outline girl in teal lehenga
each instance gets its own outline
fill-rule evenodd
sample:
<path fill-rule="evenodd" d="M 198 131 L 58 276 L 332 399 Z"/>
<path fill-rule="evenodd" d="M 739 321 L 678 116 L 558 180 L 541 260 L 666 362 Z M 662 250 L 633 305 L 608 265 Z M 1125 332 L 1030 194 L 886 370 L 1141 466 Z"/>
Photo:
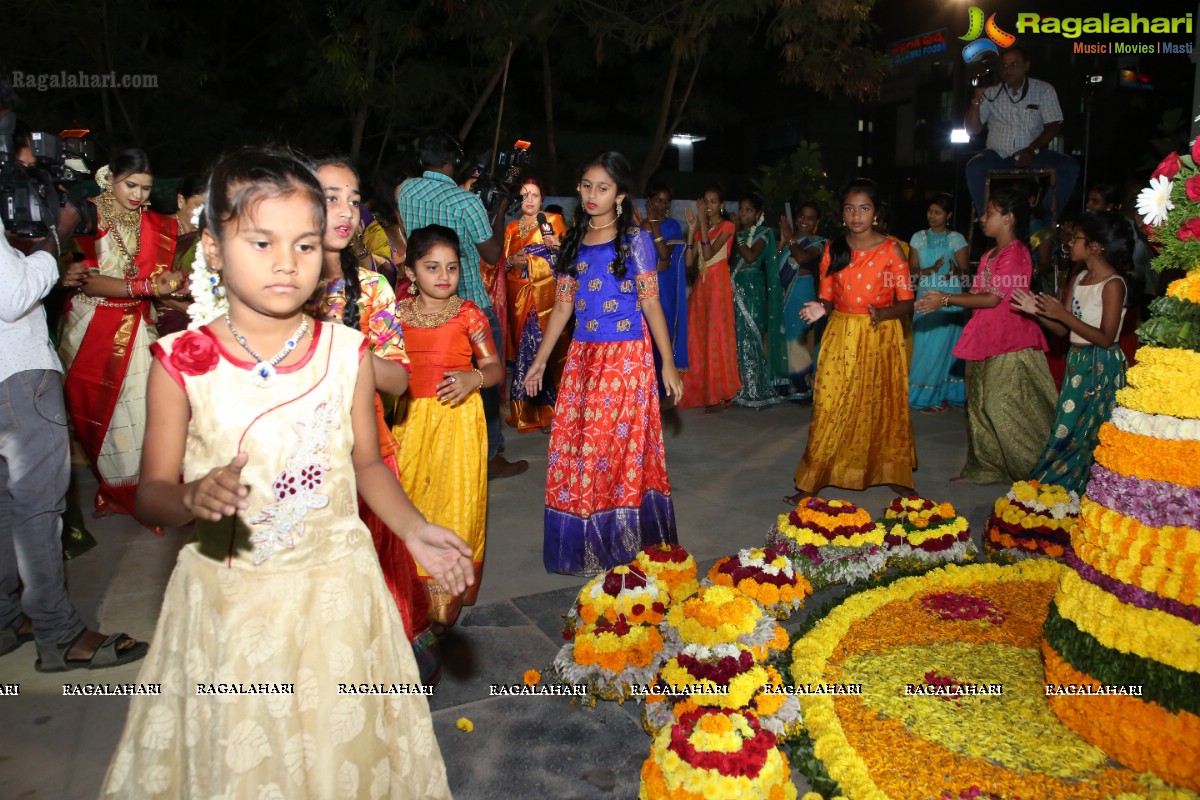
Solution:
<path fill-rule="evenodd" d="M 1029 477 L 1083 494 L 1090 477 L 1100 426 L 1111 418 L 1117 391 L 1125 385 L 1126 359 L 1118 343 L 1127 291 L 1123 272 L 1130 267 L 1133 244 L 1132 231 L 1120 213 L 1108 212 L 1086 212 L 1079 218 L 1072 242 L 1072 260 L 1086 264 L 1069 288 L 1062 303 L 1052 294 L 1013 291 L 1013 305 L 1035 316 L 1042 325 L 1055 334 L 1069 334 L 1071 344 L 1062 389 L 1049 441 Z"/>
<path fill-rule="evenodd" d="M 966 402 L 963 362 L 952 353 L 966 322 L 966 311 L 953 305 L 913 317 L 913 348 L 909 379 L 909 405 L 934 414 L 951 406 L 964 406 Z M 911 239 L 910 271 L 915 280 L 919 275 L 918 298 L 928 290 L 957 295 L 963 291 L 962 277 L 968 273 L 968 246 L 963 236 L 949 228 L 954 199 L 946 193 L 933 198 L 927 209 L 928 229 L 916 232 Z"/>
<path fill-rule="evenodd" d="M 784 294 L 783 311 L 786 362 L 788 378 L 798 393 L 793 399 L 810 400 L 812 396 L 812 379 L 815 372 L 820 330 L 825 320 L 821 320 L 814 326 L 805 321 L 800 314 L 806 303 L 817 300 L 816 271 L 828 240 L 817 234 L 822 211 L 815 203 L 807 202 L 799 206 L 792 221 L 780 218 L 781 231 L 779 277 L 781 288 Z M 809 331 L 813 331 L 813 344 L 808 345 Z"/>
<path fill-rule="evenodd" d="M 758 194 L 749 194 L 740 200 L 737 215 L 739 229 L 730 258 L 734 295 L 738 364 L 742 387 L 732 400 L 737 405 L 759 409 L 770 407 L 786 401 L 774 387 L 787 383 L 786 346 L 783 336 L 782 300 L 777 263 L 777 249 L 774 234 L 763 222 L 763 200 Z"/>

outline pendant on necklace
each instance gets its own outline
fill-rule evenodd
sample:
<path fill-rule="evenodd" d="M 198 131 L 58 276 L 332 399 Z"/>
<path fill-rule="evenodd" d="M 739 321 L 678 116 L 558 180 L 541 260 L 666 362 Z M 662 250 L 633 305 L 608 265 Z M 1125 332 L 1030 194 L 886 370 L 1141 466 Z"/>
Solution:
<path fill-rule="evenodd" d="M 272 380 L 276 373 L 275 367 L 269 362 L 260 361 L 253 367 L 253 372 L 256 377 L 256 385 L 261 388 L 270 388 Z"/>

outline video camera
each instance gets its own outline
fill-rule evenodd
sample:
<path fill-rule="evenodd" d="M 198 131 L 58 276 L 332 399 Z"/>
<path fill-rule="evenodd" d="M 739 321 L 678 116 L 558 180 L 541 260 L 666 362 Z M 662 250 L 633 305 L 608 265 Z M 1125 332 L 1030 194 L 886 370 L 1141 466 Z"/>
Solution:
<path fill-rule="evenodd" d="M 518 140 L 509 151 L 499 153 L 494 169 L 488 174 L 483 163 L 473 166 L 468 177 L 475 179 L 470 191 L 478 196 L 489 214 L 493 212 L 502 197 L 509 197 L 510 207 L 519 204 L 521 180 L 524 168 L 530 164 L 529 149 L 531 145 L 528 141 Z"/>
<path fill-rule="evenodd" d="M 990 64 L 986 65 L 971 78 L 970 82 L 971 88 L 988 88 L 998 85 L 1000 80 L 997 72 Z"/>
<path fill-rule="evenodd" d="M 17 161 L 17 149 L 13 135 L 0 134 L 0 213 L 5 229 L 20 238 L 38 238 L 46 236 L 59 215 L 59 210 L 69 202 L 80 211 L 82 219 L 78 229 L 63 235 L 92 235 L 96 230 L 97 222 L 94 206 L 80 202 L 65 191 L 60 191 L 59 186 L 77 181 L 88 174 L 87 162 L 95 157 L 93 143 L 86 139 L 87 130 L 69 130 L 57 136 L 39 131 L 29 134 L 29 147 L 37 162 L 37 166 L 26 166 Z"/>

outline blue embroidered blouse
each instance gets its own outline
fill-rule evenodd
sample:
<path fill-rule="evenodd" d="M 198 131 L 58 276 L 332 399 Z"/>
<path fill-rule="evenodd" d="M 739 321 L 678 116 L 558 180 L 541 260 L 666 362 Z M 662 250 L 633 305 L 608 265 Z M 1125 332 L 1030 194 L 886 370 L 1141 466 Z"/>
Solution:
<path fill-rule="evenodd" d="M 641 300 L 648 298 L 658 299 L 657 256 L 649 231 L 631 227 L 628 231 L 629 252 L 625 260 L 626 274 L 621 280 L 613 274 L 612 267 L 616 255 L 615 240 L 597 245 L 580 244 L 576 264 L 577 276 L 559 275 L 558 280 L 557 300 L 573 302 L 577 321 L 574 339 L 584 342 L 607 342 L 637 340 L 646 335 L 641 318 Z"/>

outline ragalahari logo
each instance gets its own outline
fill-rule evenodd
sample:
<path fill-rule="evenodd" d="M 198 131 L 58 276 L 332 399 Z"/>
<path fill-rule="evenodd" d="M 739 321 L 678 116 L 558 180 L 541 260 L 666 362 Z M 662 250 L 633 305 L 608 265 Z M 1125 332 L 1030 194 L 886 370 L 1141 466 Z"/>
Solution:
<path fill-rule="evenodd" d="M 1007 49 L 1015 43 L 1016 37 L 1000 28 L 995 19 L 995 13 L 985 19 L 984 10 L 972 6 L 969 10 L 968 31 L 960 39 L 969 43 L 963 48 L 962 56 L 965 62 L 970 63 L 980 60 L 990 55 L 997 56 L 1001 49 Z"/>

